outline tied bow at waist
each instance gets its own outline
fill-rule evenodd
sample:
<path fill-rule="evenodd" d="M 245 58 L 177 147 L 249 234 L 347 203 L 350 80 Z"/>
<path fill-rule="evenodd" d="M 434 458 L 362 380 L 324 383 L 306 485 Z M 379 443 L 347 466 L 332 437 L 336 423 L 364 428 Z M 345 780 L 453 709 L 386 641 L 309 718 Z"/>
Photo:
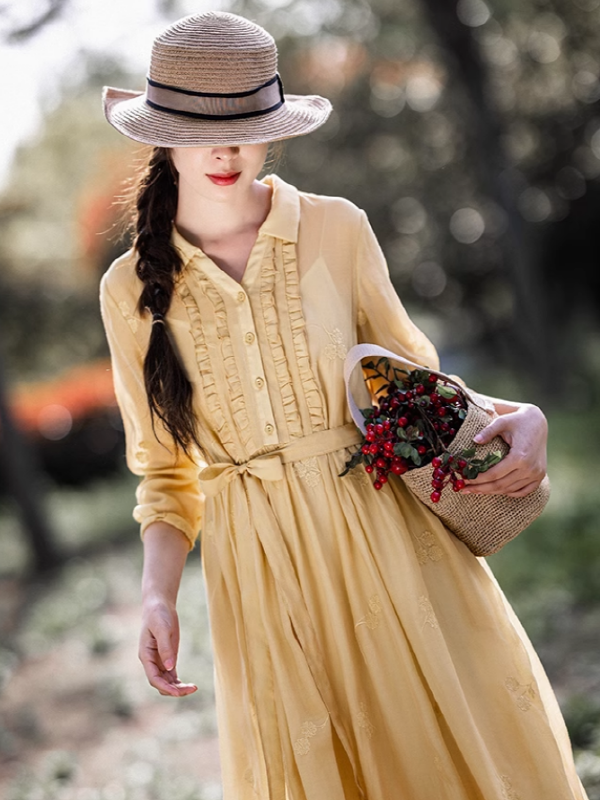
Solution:
<path fill-rule="evenodd" d="M 362 435 L 352 422 L 343 426 L 316 432 L 292 441 L 278 449 L 252 458 L 246 462 L 239 464 L 231 462 L 219 462 L 206 467 L 199 474 L 200 487 L 206 497 L 218 495 L 236 476 L 247 474 L 254 476 L 264 481 L 275 481 L 284 479 L 283 465 L 308 458 L 323 455 L 358 444 L 362 441 Z"/>

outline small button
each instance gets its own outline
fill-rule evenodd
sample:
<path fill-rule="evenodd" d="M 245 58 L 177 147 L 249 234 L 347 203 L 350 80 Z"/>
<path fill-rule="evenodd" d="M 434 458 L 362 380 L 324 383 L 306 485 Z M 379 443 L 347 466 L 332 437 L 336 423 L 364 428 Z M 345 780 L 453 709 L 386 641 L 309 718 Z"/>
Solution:
<path fill-rule="evenodd" d="M 255 386 L 259 389 L 261 389 L 263 387 L 264 383 L 264 381 L 262 377 L 257 377 L 255 380 Z"/>
<path fill-rule="evenodd" d="M 271 434 L 274 432 L 274 427 L 271 423 L 267 423 L 265 426 L 265 432 L 270 435 Z"/>
<path fill-rule="evenodd" d="M 240 303 L 244 302 L 246 298 L 246 294 L 242 291 L 239 291 L 237 295 L 237 299 Z"/>
<path fill-rule="evenodd" d="M 248 345 L 253 343 L 255 339 L 255 335 L 251 332 L 247 332 L 244 337 L 245 341 Z"/>

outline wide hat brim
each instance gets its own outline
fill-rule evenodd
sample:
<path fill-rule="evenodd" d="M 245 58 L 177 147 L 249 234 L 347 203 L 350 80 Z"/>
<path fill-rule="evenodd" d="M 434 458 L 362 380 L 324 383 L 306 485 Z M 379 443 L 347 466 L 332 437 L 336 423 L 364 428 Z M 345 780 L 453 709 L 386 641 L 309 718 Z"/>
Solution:
<path fill-rule="evenodd" d="M 182 147 L 254 144 L 271 142 L 307 134 L 324 124 L 333 109 L 329 100 L 317 95 L 285 95 L 285 102 L 277 109 L 258 116 L 242 119 L 207 120 L 187 117 L 155 109 L 148 105 L 144 93 L 105 86 L 103 94 L 104 113 L 110 124 L 123 134 L 141 143 L 162 147 Z"/>

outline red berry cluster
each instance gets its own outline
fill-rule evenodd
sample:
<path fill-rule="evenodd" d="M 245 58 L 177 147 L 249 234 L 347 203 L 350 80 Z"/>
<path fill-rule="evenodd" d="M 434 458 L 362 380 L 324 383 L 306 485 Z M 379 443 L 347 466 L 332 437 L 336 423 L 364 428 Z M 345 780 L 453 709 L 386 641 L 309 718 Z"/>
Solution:
<path fill-rule="evenodd" d="M 467 459 L 450 456 L 446 459 L 435 456 L 431 462 L 434 469 L 432 480 L 433 491 L 430 497 L 433 503 L 440 502 L 442 490 L 450 483 L 454 491 L 457 492 L 464 488 L 465 484 L 464 478 L 468 465 Z"/>
<path fill-rule="evenodd" d="M 431 500 L 435 503 L 440 501 L 443 489 L 450 483 L 454 491 L 460 491 L 465 485 L 464 478 L 473 478 L 499 460 L 499 454 L 492 454 L 484 459 L 475 459 L 475 449 L 465 450 L 458 456 L 451 456 L 447 449 L 467 414 L 467 401 L 449 382 L 426 370 L 415 370 L 408 372 L 390 367 L 388 358 L 381 358 L 376 363 L 370 362 L 363 367 L 372 373 L 366 375 L 368 380 L 385 380 L 377 392 L 377 404 L 361 412 L 366 420 L 366 433 L 361 447 L 346 464 L 343 474 L 363 462 L 367 473 L 375 475 L 374 488 L 379 490 L 388 480 L 389 474 L 401 475 L 412 469 L 432 463 L 433 471 Z"/>

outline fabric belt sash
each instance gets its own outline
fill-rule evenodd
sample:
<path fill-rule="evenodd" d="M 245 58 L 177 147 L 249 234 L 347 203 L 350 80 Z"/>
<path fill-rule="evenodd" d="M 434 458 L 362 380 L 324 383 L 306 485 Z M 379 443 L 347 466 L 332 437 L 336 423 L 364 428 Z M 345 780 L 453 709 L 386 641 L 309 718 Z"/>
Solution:
<path fill-rule="evenodd" d="M 284 479 L 283 465 L 308 458 L 322 455 L 337 451 L 362 442 L 362 435 L 353 422 L 343 426 L 316 432 L 292 441 L 278 449 L 252 458 L 246 462 L 239 464 L 231 462 L 218 462 L 204 468 L 199 474 L 200 488 L 207 497 L 214 496 L 221 492 L 235 477 L 247 473 L 265 481 L 275 481 Z"/>
<path fill-rule="evenodd" d="M 280 725 L 285 725 L 281 700 L 275 689 L 277 679 L 285 680 L 284 676 L 274 677 L 273 669 L 288 659 L 290 672 L 312 676 L 310 695 L 297 698 L 298 709 L 292 712 L 292 722 L 300 736 L 302 714 L 311 719 L 326 719 L 333 724 L 346 752 L 352 760 L 352 739 L 337 711 L 337 706 L 319 643 L 291 555 L 286 546 L 278 522 L 259 482 L 252 480 L 227 500 L 227 514 L 231 516 L 233 536 L 211 536 L 212 532 L 206 532 L 207 538 L 217 550 L 217 559 L 223 564 L 233 565 L 241 602 L 237 620 L 239 643 L 243 656 L 246 694 L 254 706 L 255 725 L 259 735 L 259 746 L 250 731 L 248 737 L 256 772 L 255 796 L 281 800 L 289 794 L 285 774 Z M 279 481 L 285 478 L 284 465 L 338 451 L 362 442 L 362 435 L 353 422 L 342 426 L 299 437 L 275 450 L 251 458 L 245 463 L 219 462 L 206 467 L 200 473 L 200 487 L 206 497 L 214 497 L 238 476 L 251 475 L 262 481 Z M 282 631 L 300 645 L 290 648 L 288 642 L 279 639 L 269 621 L 271 612 L 281 616 Z M 270 610 L 261 609 L 261 595 L 257 585 L 262 582 L 274 593 Z M 298 769 L 304 772 L 303 781 L 310 783 L 310 762 L 298 763 Z M 282 492 L 281 503 L 289 503 L 288 492 Z M 330 785 L 334 787 L 336 778 L 332 775 Z M 293 519 L 293 509 L 289 508 L 289 519 Z M 300 781 L 299 773 L 293 780 Z M 274 661 L 276 651 L 280 656 Z M 205 555 L 205 561 L 213 558 Z"/>

